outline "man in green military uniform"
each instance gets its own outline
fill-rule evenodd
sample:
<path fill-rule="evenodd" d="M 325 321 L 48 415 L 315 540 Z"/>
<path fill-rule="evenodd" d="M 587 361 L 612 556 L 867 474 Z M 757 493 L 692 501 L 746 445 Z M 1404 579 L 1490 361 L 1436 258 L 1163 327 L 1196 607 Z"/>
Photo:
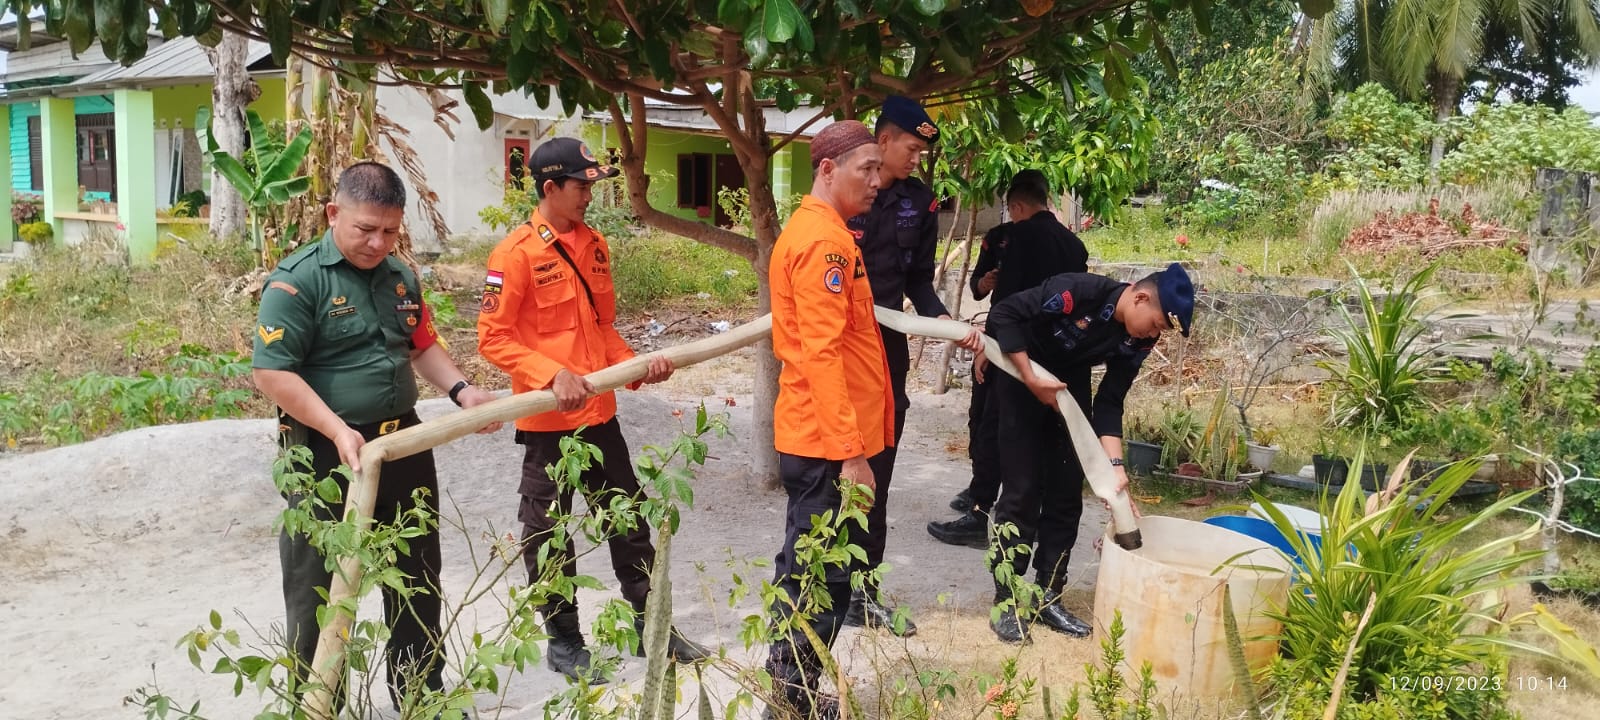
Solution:
<path fill-rule="evenodd" d="M 306 445 L 311 451 L 313 476 L 323 478 L 342 463 L 359 472 L 359 451 L 368 440 L 419 423 L 414 407 L 418 398 L 417 373 L 465 408 L 493 400 L 491 393 L 469 384 L 439 340 L 414 273 L 392 254 L 402 225 L 406 193 L 399 177 L 387 166 L 364 161 L 345 170 L 339 177 L 336 196 L 326 209 L 330 227 L 324 237 L 284 259 L 269 277 L 262 295 L 254 341 L 253 378 L 260 391 L 278 406 L 281 445 Z M 410 540 L 410 553 L 400 555 L 396 565 L 418 591 L 407 598 L 385 587 L 383 607 L 392 633 L 386 647 L 391 695 L 398 702 L 407 684 L 419 681 L 430 689 L 442 689 L 439 639 L 441 602 L 439 585 L 440 547 L 436 533 Z M 332 577 L 323 558 L 305 536 L 284 531 L 279 542 L 289 646 L 296 652 L 300 676 L 308 676 L 319 630 L 316 613 Z M 375 510 L 375 522 L 391 523 L 414 507 L 413 492 L 421 487 L 433 498 L 438 490 L 432 451 L 384 463 Z M 343 516 L 342 502 L 328 507 L 328 518 Z M 292 507 L 301 497 L 287 498 Z M 498 430 L 497 422 L 482 432 Z"/>

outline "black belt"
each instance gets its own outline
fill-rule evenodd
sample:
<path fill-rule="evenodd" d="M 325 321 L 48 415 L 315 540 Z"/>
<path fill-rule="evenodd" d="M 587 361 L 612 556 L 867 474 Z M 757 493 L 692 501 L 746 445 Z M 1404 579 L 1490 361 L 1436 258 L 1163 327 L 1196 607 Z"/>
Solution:
<path fill-rule="evenodd" d="M 414 410 L 393 418 L 365 424 L 350 425 L 365 437 L 372 437 L 390 434 L 402 428 L 421 423 Z"/>
<path fill-rule="evenodd" d="M 371 423 L 349 425 L 368 439 L 390 434 L 404 427 L 408 427 L 421 423 L 414 410 L 396 417 Z M 290 445 L 306 443 L 312 433 L 320 437 L 321 434 L 300 423 L 280 410 L 279 417 L 281 439 Z"/>

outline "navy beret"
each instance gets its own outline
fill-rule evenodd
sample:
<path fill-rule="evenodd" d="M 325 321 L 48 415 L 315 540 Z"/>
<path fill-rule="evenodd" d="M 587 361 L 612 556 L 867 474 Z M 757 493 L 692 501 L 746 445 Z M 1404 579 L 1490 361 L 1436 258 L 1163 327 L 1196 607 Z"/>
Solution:
<path fill-rule="evenodd" d="M 1195 302 L 1195 291 L 1189 275 L 1179 263 L 1172 263 L 1156 277 L 1159 303 L 1163 311 L 1167 313 L 1169 323 L 1186 337 L 1190 336 Z"/>
<path fill-rule="evenodd" d="M 891 95 L 883 102 L 881 119 L 899 127 L 930 144 L 935 143 L 939 136 L 939 130 L 922 106 L 916 102 L 903 96 Z"/>

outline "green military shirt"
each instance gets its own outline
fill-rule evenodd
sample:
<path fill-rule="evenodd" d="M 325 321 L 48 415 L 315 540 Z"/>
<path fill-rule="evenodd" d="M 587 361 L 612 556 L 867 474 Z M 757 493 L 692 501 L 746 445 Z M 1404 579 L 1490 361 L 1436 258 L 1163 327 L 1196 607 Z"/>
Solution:
<path fill-rule="evenodd" d="M 418 398 L 418 385 L 409 360 L 419 323 L 425 323 L 419 284 L 409 268 L 392 255 L 371 271 L 360 270 L 346 260 L 329 234 L 284 259 L 268 278 L 262 296 L 254 342 L 253 368 L 289 371 L 298 374 L 337 415 L 350 425 L 370 424 L 411 412 Z"/>

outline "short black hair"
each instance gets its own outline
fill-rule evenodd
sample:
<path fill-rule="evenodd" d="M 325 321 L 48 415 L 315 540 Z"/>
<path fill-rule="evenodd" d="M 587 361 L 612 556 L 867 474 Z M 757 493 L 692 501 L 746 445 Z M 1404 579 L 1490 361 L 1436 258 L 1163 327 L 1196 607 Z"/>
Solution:
<path fill-rule="evenodd" d="M 1006 197 L 1007 202 L 1018 202 L 1032 206 L 1043 207 L 1048 205 L 1048 192 L 1044 186 L 1036 182 L 1022 181 L 1024 182 L 1015 182 L 1009 187 Z"/>
<path fill-rule="evenodd" d="M 336 200 L 393 209 L 404 209 L 406 204 L 406 192 L 404 184 L 392 168 L 374 161 L 363 161 L 350 166 L 341 173 L 337 181 Z"/>
<path fill-rule="evenodd" d="M 1140 279 L 1135 283 L 1135 287 L 1148 290 L 1153 293 L 1157 293 L 1159 286 L 1159 278 L 1162 272 L 1153 272 Z"/>
<path fill-rule="evenodd" d="M 543 186 L 545 181 L 554 182 L 558 188 L 563 188 L 568 181 L 576 179 L 569 176 L 557 176 L 559 177 L 548 178 L 535 182 L 536 197 L 542 201 L 545 197 L 545 193 Z"/>

